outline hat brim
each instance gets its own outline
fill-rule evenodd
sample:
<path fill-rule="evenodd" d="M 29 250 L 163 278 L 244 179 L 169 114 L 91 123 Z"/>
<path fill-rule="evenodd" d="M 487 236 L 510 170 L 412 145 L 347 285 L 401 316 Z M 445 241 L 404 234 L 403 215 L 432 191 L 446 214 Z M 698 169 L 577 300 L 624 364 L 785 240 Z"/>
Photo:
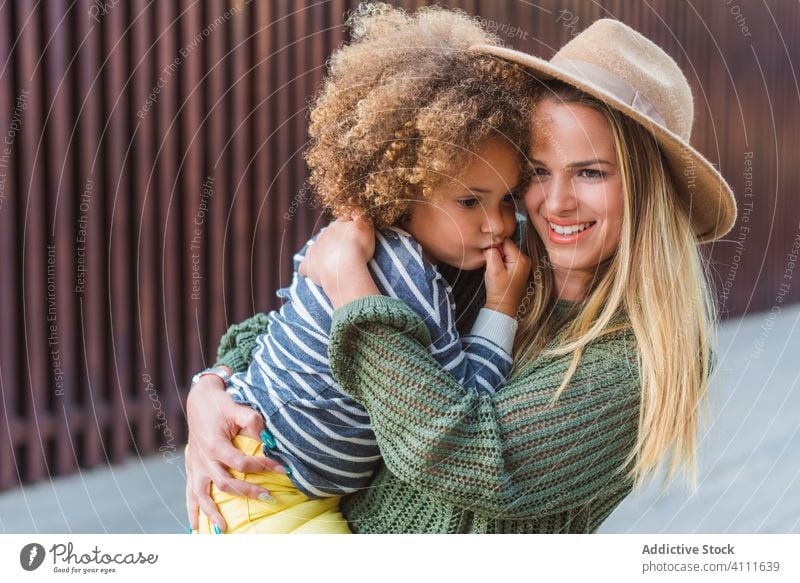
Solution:
<path fill-rule="evenodd" d="M 679 194 L 687 207 L 698 242 L 710 242 L 721 238 L 731 230 L 736 220 L 737 212 L 735 198 L 729 185 L 712 164 L 701 154 L 682 138 L 596 85 L 569 73 L 547 61 L 517 50 L 491 45 L 474 45 L 470 50 L 493 55 L 521 65 L 532 71 L 536 77 L 545 80 L 555 79 L 567 83 L 604 102 L 635 120 L 652 133 L 660 146 Z"/>

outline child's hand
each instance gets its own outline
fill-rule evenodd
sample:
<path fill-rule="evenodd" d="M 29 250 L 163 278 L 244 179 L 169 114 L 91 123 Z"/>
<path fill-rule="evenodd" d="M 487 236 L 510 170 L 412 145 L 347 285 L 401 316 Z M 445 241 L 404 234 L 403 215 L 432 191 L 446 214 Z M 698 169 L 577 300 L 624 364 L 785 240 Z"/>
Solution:
<path fill-rule="evenodd" d="M 511 239 L 506 239 L 502 245 L 502 251 L 496 248 L 489 248 L 483 252 L 487 262 L 485 271 L 486 307 L 515 318 L 530 275 L 532 263 L 530 259 L 520 251 Z"/>

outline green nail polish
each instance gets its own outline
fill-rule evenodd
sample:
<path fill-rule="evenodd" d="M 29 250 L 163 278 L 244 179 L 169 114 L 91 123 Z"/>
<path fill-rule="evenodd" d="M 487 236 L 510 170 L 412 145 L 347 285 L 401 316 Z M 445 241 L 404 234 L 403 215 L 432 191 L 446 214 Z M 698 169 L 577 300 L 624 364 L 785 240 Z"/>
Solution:
<path fill-rule="evenodd" d="M 221 530 L 219 526 L 215 524 L 214 526 L 213 524 L 213 529 L 214 533 L 218 535 L 221 534 Z"/>
<path fill-rule="evenodd" d="M 277 502 L 275 498 L 271 495 L 268 493 L 261 493 L 258 497 L 260 501 L 271 504 L 275 504 Z"/>
<path fill-rule="evenodd" d="M 193 530 L 191 525 L 189 525 L 188 528 L 188 533 L 191 534 L 193 533 Z"/>
<path fill-rule="evenodd" d="M 265 444 L 267 448 L 272 449 L 276 448 L 276 443 L 273 437 L 266 431 L 262 431 L 260 435 L 261 441 Z"/>

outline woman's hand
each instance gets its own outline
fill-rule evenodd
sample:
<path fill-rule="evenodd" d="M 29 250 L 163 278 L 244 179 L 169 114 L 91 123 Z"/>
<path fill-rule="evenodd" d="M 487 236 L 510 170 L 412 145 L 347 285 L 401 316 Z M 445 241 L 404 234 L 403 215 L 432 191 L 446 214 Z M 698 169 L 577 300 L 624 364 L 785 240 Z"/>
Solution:
<path fill-rule="evenodd" d="M 247 456 L 234 447 L 230 440 L 239 433 L 261 440 L 260 435 L 264 428 L 262 416 L 252 408 L 235 403 L 225 391 L 222 381 L 213 375 L 205 375 L 192 388 L 187 399 L 187 414 L 189 429 L 189 438 L 186 450 L 185 462 L 187 474 L 187 509 L 191 528 L 197 531 L 199 507 L 224 533 L 226 524 L 210 496 L 211 483 L 226 492 L 257 499 L 260 494 L 268 493 L 265 489 L 241 480 L 234 479 L 226 469 L 231 468 L 243 473 L 270 470 L 285 473 L 281 465 L 270 459 Z"/>
<path fill-rule="evenodd" d="M 375 244 L 375 235 L 374 228 L 370 222 L 360 217 L 353 220 L 338 220 L 330 224 L 307 249 L 305 257 L 299 268 L 299 273 L 321 286 L 330 299 L 335 309 L 360 297 L 380 294 L 366 266 L 374 254 Z"/>
<path fill-rule="evenodd" d="M 502 251 L 495 248 L 486 249 L 484 253 L 487 262 L 485 273 L 486 301 L 485 307 L 505 314 L 511 317 L 516 317 L 522 297 L 529 279 L 532 265 L 531 260 L 521 252 L 511 239 L 506 239 L 502 245 Z"/>

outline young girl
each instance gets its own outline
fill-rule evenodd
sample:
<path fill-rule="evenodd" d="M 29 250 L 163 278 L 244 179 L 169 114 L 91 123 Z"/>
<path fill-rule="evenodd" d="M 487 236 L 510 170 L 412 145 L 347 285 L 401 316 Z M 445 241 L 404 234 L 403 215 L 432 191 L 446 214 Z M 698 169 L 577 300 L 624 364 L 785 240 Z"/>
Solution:
<path fill-rule="evenodd" d="M 396 8 L 372 5 L 364 7 L 350 20 L 354 41 L 333 55 L 328 76 L 311 114 L 311 144 L 306 156 L 320 201 L 338 218 L 359 214 L 377 229 L 369 272 L 378 293 L 403 301 L 421 317 L 430 339 L 430 352 L 445 372 L 477 393 L 493 393 L 510 371 L 517 310 L 531 265 L 509 239 L 516 229 L 516 191 L 525 186 L 521 152 L 527 152 L 528 78 L 517 66 L 466 50 L 471 44 L 492 40 L 466 15 L 435 9 L 423 10 L 411 16 Z M 208 374 L 220 376 L 234 400 L 259 410 L 267 427 L 260 440 L 240 434 L 234 442 L 245 454 L 265 455 L 281 463 L 286 474 L 269 472 L 245 477 L 270 491 L 257 501 L 212 490 L 230 532 L 349 532 L 347 524 L 338 511 L 338 497 L 367 487 L 380 456 L 368 414 L 332 378 L 327 355 L 333 310 L 330 297 L 297 270 L 316 234 L 294 258 L 295 274 L 291 286 L 278 292 L 284 307 L 269 316 L 269 331 L 259 337 L 249 370 L 229 378 L 222 369 L 209 369 L 195 376 L 195 381 Z M 451 288 L 435 265 L 441 263 L 466 272 L 486 267 L 487 300 L 470 333 L 461 339 L 456 328 Z M 204 516 L 199 531 L 220 531 Z M 349 278 L 348 266 L 340 263 L 337 277 Z M 327 289 L 336 290 L 336 281 L 330 281 Z"/>

